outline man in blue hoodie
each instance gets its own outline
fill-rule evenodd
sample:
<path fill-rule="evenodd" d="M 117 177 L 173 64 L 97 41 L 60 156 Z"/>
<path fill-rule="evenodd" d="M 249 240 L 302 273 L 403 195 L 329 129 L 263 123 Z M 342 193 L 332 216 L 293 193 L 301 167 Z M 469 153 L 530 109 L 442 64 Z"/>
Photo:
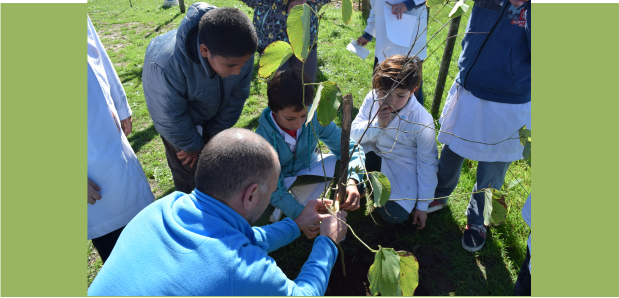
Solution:
<path fill-rule="evenodd" d="M 254 54 L 258 42 L 256 32 L 249 18 L 240 10 L 228 7 L 220 8 L 199 1 L 190 6 L 178 28 L 153 39 L 146 49 L 142 76 L 145 99 L 149 113 L 166 149 L 166 155 L 176 190 L 188 193 L 194 189 L 196 164 L 200 153 L 205 143 L 213 136 L 223 130 L 232 127 L 238 120 L 248 97 L 254 62 Z"/>
<path fill-rule="evenodd" d="M 438 136 L 438 141 L 444 144 L 439 161 L 438 182 L 434 198 L 449 196 L 457 186 L 464 158 L 478 161 L 476 180 L 473 192 L 485 188 L 500 189 L 511 162 L 521 159 L 523 148 L 518 139 L 518 130 L 525 125 L 531 128 L 531 12 L 528 0 L 476 0 L 467 27 L 459 60 L 459 72 L 447 98 L 441 117 L 441 131 Z M 473 252 L 481 249 L 484 245 L 488 226 L 484 225 L 483 215 L 485 202 L 484 192 L 472 194 L 466 213 L 468 222 L 461 243 L 465 250 Z M 428 213 L 442 208 L 447 203 L 445 199 L 431 202 Z"/>
<path fill-rule="evenodd" d="M 268 226 L 251 228 L 250 224 L 257 220 L 269 204 L 271 193 L 276 190 L 280 169 L 277 154 L 267 141 L 252 131 L 235 128 L 226 130 L 213 137 L 203 150 L 210 154 L 201 154 L 196 173 L 196 189 L 189 194 L 175 192 L 155 202 L 143 210 L 125 227 L 110 257 L 96 277 L 88 291 L 88 295 L 105 296 L 281 296 L 289 295 L 312 296 L 324 295 L 332 267 L 338 255 L 337 246 L 346 233 L 346 226 L 334 217 L 326 213 L 326 207 L 318 200 L 311 201 L 295 220 L 288 218 Z M 301 230 L 322 220 L 320 227 L 321 236 L 316 237 L 310 256 L 295 280 L 289 280 L 268 254 L 298 238 Z M 346 212 L 342 211 L 337 214 L 341 220 L 345 220 Z M 326 200 L 327 206 L 332 201 Z"/>

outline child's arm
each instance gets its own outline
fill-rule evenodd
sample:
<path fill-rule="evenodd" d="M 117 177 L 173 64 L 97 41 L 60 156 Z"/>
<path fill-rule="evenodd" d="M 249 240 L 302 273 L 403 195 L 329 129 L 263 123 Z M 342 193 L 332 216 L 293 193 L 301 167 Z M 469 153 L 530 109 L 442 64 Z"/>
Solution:
<path fill-rule="evenodd" d="M 278 208 L 287 216 L 295 220 L 301 213 L 304 207 L 303 205 L 299 204 L 295 198 L 289 193 L 285 185 L 283 173 L 281 173 L 278 182 L 278 189 L 272 193 L 270 203 L 277 208 Z"/>
<path fill-rule="evenodd" d="M 415 125 L 415 131 L 422 130 L 418 133 L 414 134 L 417 147 L 417 183 L 418 185 L 417 198 L 427 201 L 417 201 L 416 208 L 421 211 L 427 211 L 428 205 L 432 202 L 426 199 L 432 199 L 438 182 L 437 176 L 438 168 L 438 152 L 435 138 L 435 134 L 433 120 L 429 113 L 422 111 L 421 116 L 417 122 L 420 123 L 429 123 L 428 128 L 420 125 Z"/>
<path fill-rule="evenodd" d="M 362 105 L 357 115 L 353 121 L 351 127 L 351 138 L 358 143 L 369 122 L 376 113 L 377 107 L 372 108 L 374 101 L 374 92 L 372 89 L 366 96 Z M 379 135 L 382 135 L 383 132 L 378 125 L 377 121 L 374 121 L 367 130 L 361 141 L 361 144 L 365 143 L 373 139 Z M 370 109 L 372 109 L 372 115 L 370 115 Z"/>

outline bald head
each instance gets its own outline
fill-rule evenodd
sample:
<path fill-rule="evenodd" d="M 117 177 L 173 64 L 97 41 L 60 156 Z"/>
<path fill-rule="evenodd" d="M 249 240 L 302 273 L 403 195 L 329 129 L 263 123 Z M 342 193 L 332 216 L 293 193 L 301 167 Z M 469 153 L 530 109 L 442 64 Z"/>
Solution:
<path fill-rule="evenodd" d="M 280 167 L 277 155 L 273 148 L 263 137 L 249 130 L 237 128 L 232 128 L 223 131 L 213 137 L 203 149 L 198 162 L 196 174 L 196 189 L 223 202 L 233 197 L 253 183 L 257 183 L 263 191 L 267 192 L 268 184 L 273 175 L 279 176 Z"/>

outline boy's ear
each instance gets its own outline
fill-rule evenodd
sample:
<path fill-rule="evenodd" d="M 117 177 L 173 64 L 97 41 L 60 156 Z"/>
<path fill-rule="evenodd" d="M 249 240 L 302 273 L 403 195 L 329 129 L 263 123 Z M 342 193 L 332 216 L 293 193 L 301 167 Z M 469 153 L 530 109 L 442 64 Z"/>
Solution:
<path fill-rule="evenodd" d="M 202 57 L 205 57 L 206 58 L 208 54 L 208 49 L 204 44 L 200 44 L 200 55 L 201 53 Z"/>
<path fill-rule="evenodd" d="M 415 87 L 412 91 L 412 93 L 415 93 L 419 88 L 420 87 Z"/>

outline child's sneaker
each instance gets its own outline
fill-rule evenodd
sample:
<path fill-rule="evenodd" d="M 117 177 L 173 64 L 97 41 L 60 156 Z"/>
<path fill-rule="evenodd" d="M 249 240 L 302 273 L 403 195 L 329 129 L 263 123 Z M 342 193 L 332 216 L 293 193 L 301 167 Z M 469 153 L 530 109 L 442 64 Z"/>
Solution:
<path fill-rule="evenodd" d="M 445 206 L 447 204 L 441 203 L 437 200 L 433 200 L 429 205 L 428 210 L 427 208 L 427 213 L 430 213 L 441 209 L 445 207 Z"/>
<path fill-rule="evenodd" d="M 462 245 L 464 249 L 471 252 L 475 252 L 480 250 L 483 246 L 485 242 L 486 237 L 486 233 L 488 226 L 482 225 L 471 225 L 467 224 L 464 233 L 462 240 Z"/>

